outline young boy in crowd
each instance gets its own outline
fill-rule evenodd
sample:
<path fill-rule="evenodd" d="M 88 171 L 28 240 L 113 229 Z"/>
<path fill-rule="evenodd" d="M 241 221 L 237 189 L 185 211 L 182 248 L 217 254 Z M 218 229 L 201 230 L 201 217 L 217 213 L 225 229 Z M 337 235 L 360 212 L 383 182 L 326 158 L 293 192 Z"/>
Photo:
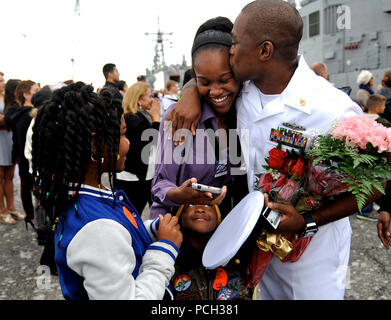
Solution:
<path fill-rule="evenodd" d="M 368 111 L 364 114 L 368 117 L 375 120 L 383 125 L 387 127 L 391 127 L 391 122 L 388 121 L 388 120 L 381 116 L 384 113 L 386 105 L 386 99 L 383 95 L 373 94 L 368 99 L 367 103 L 367 107 Z"/>

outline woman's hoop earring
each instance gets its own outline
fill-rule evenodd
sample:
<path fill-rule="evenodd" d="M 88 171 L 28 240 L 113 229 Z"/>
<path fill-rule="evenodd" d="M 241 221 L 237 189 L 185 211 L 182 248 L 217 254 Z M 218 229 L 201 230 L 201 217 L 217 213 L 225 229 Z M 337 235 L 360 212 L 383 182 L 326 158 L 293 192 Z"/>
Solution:
<path fill-rule="evenodd" d="M 91 153 L 91 157 L 90 157 L 93 162 L 97 162 L 98 161 L 94 159 L 92 154 Z"/>

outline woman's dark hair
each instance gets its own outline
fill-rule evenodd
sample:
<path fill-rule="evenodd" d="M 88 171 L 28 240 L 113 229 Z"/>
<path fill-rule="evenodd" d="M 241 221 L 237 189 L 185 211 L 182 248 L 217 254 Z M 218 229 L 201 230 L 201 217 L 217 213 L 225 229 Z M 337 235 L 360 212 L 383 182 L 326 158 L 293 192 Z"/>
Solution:
<path fill-rule="evenodd" d="M 192 69 L 187 69 L 184 74 L 182 85 L 182 87 L 194 77 L 194 74 Z"/>
<path fill-rule="evenodd" d="M 16 99 L 15 96 L 15 91 L 17 86 L 20 81 L 19 79 L 12 79 L 8 80 L 5 86 L 4 106 L 4 114 L 5 112 L 9 106 L 13 105 L 17 105 Z"/>
<path fill-rule="evenodd" d="M 34 107 L 36 108 L 40 108 L 43 104 L 45 101 L 50 99 L 52 93 L 51 90 L 45 89 L 41 89 L 33 95 L 31 101 Z"/>
<path fill-rule="evenodd" d="M 192 51 L 192 61 L 194 66 L 194 59 L 196 55 L 201 49 L 222 48 L 230 48 L 232 44 L 232 39 L 231 32 L 233 27 L 233 23 L 229 19 L 225 17 L 217 17 L 208 20 L 199 27 L 197 31 L 193 42 Z"/>
<path fill-rule="evenodd" d="M 117 88 L 121 91 L 125 90 L 124 89 L 124 85 L 125 87 L 126 83 L 124 80 L 121 80 L 119 81 L 115 84 Z"/>
<path fill-rule="evenodd" d="M 26 94 L 30 92 L 31 88 L 35 83 L 34 81 L 28 80 L 23 80 L 18 83 L 16 88 L 15 91 L 15 98 L 17 103 L 21 106 L 23 106 L 25 102 L 25 98 L 24 96 L 25 92 Z"/>
<path fill-rule="evenodd" d="M 85 179 L 88 166 L 92 155 L 91 146 L 93 142 L 97 150 L 93 156 L 97 160 L 97 175 L 99 184 L 103 172 L 101 159 L 107 156 L 110 185 L 114 181 L 116 173 L 116 165 L 120 139 L 120 128 L 122 112 L 121 101 L 114 99 L 109 91 L 103 89 L 99 96 L 93 92 L 93 86 L 78 82 L 55 91 L 50 99 L 45 102 L 38 112 L 33 129 L 32 144 L 32 155 L 34 186 L 34 192 L 47 212 L 52 223 L 58 216 L 64 222 L 66 210 L 71 206 L 75 207 L 76 214 L 78 214 L 76 203 L 81 185 Z"/>

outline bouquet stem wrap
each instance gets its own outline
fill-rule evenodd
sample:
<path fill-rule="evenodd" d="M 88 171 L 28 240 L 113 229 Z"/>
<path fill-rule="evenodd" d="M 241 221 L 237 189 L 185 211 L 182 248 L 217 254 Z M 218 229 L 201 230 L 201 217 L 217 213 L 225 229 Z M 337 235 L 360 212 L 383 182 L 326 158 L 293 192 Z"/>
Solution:
<path fill-rule="evenodd" d="M 262 278 L 265 271 L 272 259 L 274 254 L 284 263 L 288 262 L 292 263 L 298 261 L 313 237 L 302 238 L 294 234 L 280 234 L 270 233 L 264 230 L 263 229 L 260 236 L 256 242 L 257 246 L 253 250 L 251 258 L 246 271 L 246 286 L 253 289 Z"/>
<path fill-rule="evenodd" d="M 268 252 L 270 251 L 275 255 L 281 260 L 282 260 L 292 251 L 293 247 L 292 243 L 285 238 L 280 234 L 272 233 L 266 232 L 268 231 L 263 230 L 260 235 L 256 242 L 258 248 L 264 252 Z"/>

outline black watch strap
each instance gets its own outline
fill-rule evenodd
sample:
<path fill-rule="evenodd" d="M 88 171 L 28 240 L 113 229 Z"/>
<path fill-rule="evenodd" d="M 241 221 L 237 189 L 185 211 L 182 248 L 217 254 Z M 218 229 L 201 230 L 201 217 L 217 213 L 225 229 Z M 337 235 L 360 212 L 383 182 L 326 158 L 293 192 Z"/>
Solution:
<path fill-rule="evenodd" d="M 318 227 L 310 212 L 306 212 L 308 213 L 304 213 L 303 216 L 305 220 L 305 225 L 304 229 L 300 234 L 301 237 L 308 237 L 313 235 L 318 231 Z"/>

